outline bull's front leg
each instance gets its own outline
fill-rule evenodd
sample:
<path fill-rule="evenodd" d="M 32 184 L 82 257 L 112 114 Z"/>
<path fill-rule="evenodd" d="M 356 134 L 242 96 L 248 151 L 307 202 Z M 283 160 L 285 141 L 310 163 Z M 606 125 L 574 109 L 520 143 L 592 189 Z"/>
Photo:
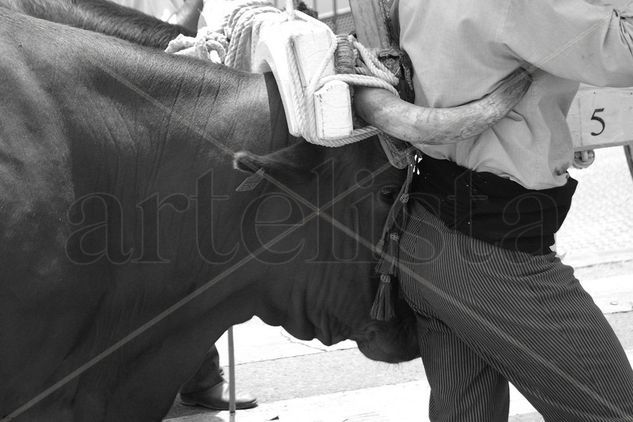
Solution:
<path fill-rule="evenodd" d="M 158 339 L 158 343 L 127 365 L 126 378 L 118 380 L 115 390 L 106 407 L 104 421 L 118 422 L 129 421 L 133 422 L 154 421 L 160 421 L 168 412 L 181 385 L 193 376 L 199 367 L 211 345 L 222 334 L 208 329 L 208 324 L 198 324 L 196 327 L 179 331 L 164 339 Z"/>
<path fill-rule="evenodd" d="M 126 376 L 116 381 L 113 393 L 107 401 L 104 420 L 115 422 L 131 421 L 135 422 L 150 421 L 160 421 L 169 410 L 180 387 L 196 373 L 210 348 L 223 333 L 232 325 L 246 321 L 252 317 L 254 308 L 252 294 L 238 292 L 236 295 L 231 295 L 216 303 L 219 296 L 215 294 L 209 296 L 203 295 L 188 305 L 192 308 L 172 315 L 167 318 L 171 322 L 169 330 L 160 324 L 151 329 L 151 339 L 147 341 L 145 352 L 129 362 L 120 372 Z"/>

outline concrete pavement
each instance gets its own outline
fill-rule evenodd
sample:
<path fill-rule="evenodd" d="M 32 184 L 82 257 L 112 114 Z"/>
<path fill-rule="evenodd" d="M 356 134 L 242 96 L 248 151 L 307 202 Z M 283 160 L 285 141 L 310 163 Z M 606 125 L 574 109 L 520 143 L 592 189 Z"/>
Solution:
<path fill-rule="evenodd" d="M 420 360 L 398 365 L 390 365 L 370 361 L 361 356 L 352 342 L 344 342 L 332 347 L 326 347 L 315 341 L 305 342 L 294 339 L 280 328 L 267 326 L 256 319 L 235 327 L 237 388 L 258 396 L 260 406 L 255 409 L 237 412 L 233 417 L 227 412 L 215 412 L 175 405 L 166 419 L 170 422 L 223 422 L 227 421 L 254 422 L 273 421 L 292 422 L 428 422 L 427 409 L 429 389 Z M 629 355 L 633 360 L 633 180 L 628 171 L 621 148 L 598 151 L 596 163 L 587 170 L 573 171 L 572 175 L 580 182 L 571 211 L 558 237 L 558 250 L 566 263 L 575 267 L 577 277 L 606 315 Z M 543 420 L 515 389 L 511 401 L 511 422 L 534 422 Z M 226 338 L 217 343 L 223 359 L 226 355 Z"/>
<path fill-rule="evenodd" d="M 267 326 L 256 318 L 235 328 L 238 389 L 250 392 L 258 397 L 261 406 L 252 410 L 238 411 L 233 420 L 227 412 L 215 412 L 175 405 L 168 417 L 168 422 L 223 422 L 232 420 L 247 422 L 279 421 L 285 422 L 428 422 L 427 407 L 430 390 L 420 361 L 392 365 L 369 361 L 360 354 L 352 342 L 344 342 L 332 347 L 326 347 L 316 342 L 306 342 L 293 339 L 280 328 Z M 633 290 L 630 286 L 633 282 L 630 273 L 584 281 L 583 285 L 594 297 L 623 343 L 629 357 L 633 362 Z M 542 420 L 531 405 L 514 389 L 511 394 L 511 421 L 533 422 Z M 217 345 L 223 357 L 227 346 L 224 337 Z M 620 269 L 633 272 L 633 261 Z"/>
<path fill-rule="evenodd" d="M 579 182 L 570 212 L 557 236 L 559 254 L 564 255 L 564 262 L 577 268 L 610 262 L 624 261 L 633 259 L 633 179 L 627 166 L 623 148 L 596 150 L 596 162 L 586 170 L 571 170 L 570 174 Z"/>

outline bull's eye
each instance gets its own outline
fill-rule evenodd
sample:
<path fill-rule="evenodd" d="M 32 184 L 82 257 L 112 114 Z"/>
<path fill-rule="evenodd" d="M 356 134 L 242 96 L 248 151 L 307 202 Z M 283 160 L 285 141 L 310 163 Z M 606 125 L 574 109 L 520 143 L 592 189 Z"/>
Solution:
<path fill-rule="evenodd" d="M 395 201 L 397 197 L 399 190 L 397 186 L 385 186 L 381 188 L 379 192 L 380 198 L 383 202 L 385 202 L 389 204 L 393 204 Z"/>

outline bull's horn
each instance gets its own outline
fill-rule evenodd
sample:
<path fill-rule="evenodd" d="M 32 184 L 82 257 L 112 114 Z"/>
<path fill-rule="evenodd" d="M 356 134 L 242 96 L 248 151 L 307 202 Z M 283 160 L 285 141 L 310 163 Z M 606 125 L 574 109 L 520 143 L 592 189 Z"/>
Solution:
<path fill-rule="evenodd" d="M 497 89 L 482 99 L 461 106 L 450 108 L 431 108 L 417 106 L 403 101 L 386 90 L 378 88 L 358 88 L 354 102 L 355 109 L 365 121 L 390 135 L 413 144 L 424 144 L 435 145 L 459 142 L 480 134 L 505 116 L 521 99 L 531 85 L 531 78 L 526 70 L 519 69 L 506 78 Z"/>

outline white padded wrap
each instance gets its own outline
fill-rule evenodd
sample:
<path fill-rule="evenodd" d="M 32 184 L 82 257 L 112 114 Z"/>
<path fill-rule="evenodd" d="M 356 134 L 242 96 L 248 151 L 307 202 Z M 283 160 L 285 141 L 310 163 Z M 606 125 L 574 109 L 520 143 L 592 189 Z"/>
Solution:
<path fill-rule="evenodd" d="M 337 38 L 326 24 L 290 7 L 285 13 L 273 7 L 269 0 L 206 0 L 202 13 L 208 24 L 207 28 L 199 32 L 197 39 L 178 39 L 174 44 L 198 57 L 205 57 L 204 46 L 218 50 L 207 54 L 214 57 L 223 54 L 209 37 L 209 33 L 219 33 L 230 42 L 223 61 L 228 66 L 247 71 L 256 72 L 273 71 L 284 107 L 290 133 L 313 143 L 335 147 L 358 141 L 379 133 L 377 129 L 369 127 L 354 130 L 353 124 L 350 85 L 360 85 L 384 88 L 397 95 L 397 91 L 392 87 L 399 81 L 365 49 L 353 39 L 349 39 L 364 61 L 356 70 L 357 74 L 336 74 L 334 67 L 334 57 L 337 46 Z"/>

